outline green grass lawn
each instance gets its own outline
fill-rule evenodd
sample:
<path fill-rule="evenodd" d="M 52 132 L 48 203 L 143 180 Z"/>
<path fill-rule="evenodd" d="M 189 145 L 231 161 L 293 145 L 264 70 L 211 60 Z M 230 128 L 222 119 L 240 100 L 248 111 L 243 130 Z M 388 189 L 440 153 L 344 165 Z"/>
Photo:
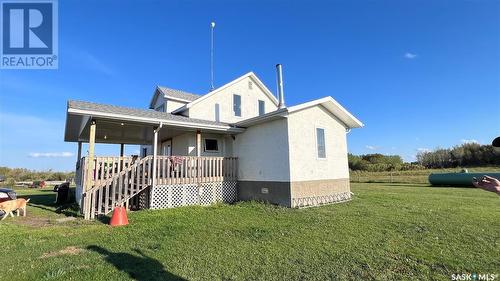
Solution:
<path fill-rule="evenodd" d="M 471 188 L 432 188 L 425 185 L 397 184 L 368 184 L 358 183 L 351 186 L 355 196 L 351 202 L 314 208 L 300 209 L 289 209 L 253 202 L 207 207 L 186 207 L 166 210 L 130 212 L 129 216 L 130 226 L 112 228 L 101 222 L 88 222 L 80 219 L 66 222 L 56 222 L 65 214 L 55 214 L 53 205 L 54 195 L 50 190 L 22 190 L 18 193 L 33 198 L 26 218 L 8 218 L 0 223 L 0 232 L 2 240 L 0 280 L 153 280 L 157 279 L 220 280 L 291 280 L 366 279 L 370 280 L 431 279 L 450 280 L 451 274 L 472 272 L 500 274 L 500 196 Z"/>

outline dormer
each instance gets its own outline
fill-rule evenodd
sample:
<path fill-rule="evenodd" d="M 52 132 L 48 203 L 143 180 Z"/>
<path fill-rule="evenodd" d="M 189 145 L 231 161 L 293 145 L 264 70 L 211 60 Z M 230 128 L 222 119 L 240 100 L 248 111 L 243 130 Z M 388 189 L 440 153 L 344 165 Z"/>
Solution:
<path fill-rule="evenodd" d="M 160 86 L 157 86 L 149 106 L 149 108 L 158 111 L 170 113 L 180 108 L 201 97 L 202 96 L 198 95 L 178 90 L 164 87 Z"/>

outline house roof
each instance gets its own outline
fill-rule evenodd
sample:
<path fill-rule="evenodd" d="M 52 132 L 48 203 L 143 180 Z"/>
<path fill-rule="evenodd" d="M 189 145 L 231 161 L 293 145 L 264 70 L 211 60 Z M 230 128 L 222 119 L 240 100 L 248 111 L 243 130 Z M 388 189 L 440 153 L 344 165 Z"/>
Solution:
<path fill-rule="evenodd" d="M 181 102 L 188 103 L 193 101 L 201 97 L 201 95 L 191 93 L 175 89 L 165 87 L 161 86 L 157 86 L 155 90 L 154 94 L 150 102 L 149 108 L 154 110 L 154 106 L 159 96 L 159 95 L 163 95 L 169 99 Z"/>
<path fill-rule="evenodd" d="M 201 95 L 190 93 L 183 91 L 169 88 L 160 86 L 158 86 L 158 89 L 166 96 L 172 98 L 186 101 L 190 102 L 195 100 L 201 97 Z"/>
<path fill-rule="evenodd" d="M 68 103 L 67 110 L 68 114 L 81 115 L 88 115 L 94 117 L 105 117 L 139 122 L 152 123 L 157 124 L 161 122 L 165 124 L 181 125 L 203 127 L 214 129 L 229 129 L 233 127 L 227 123 L 205 120 L 191 118 L 180 115 L 174 115 L 169 113 L 156 111 L 149 109 L 141 109 L 119 106 L 82 101 L 69 100 Z"/>
<path fill-rule="evenodd" d="M 103 143 L 146 144 L 151 144 L 153 136 L 153 129 L 159 127 L 164 127 L 159 133 L 167 138 L 184 132 L 202 130 L 205 132 L 209 132 L 229 134 L 237 134 L 245 130 L 226 123 L 190 118 L 184 116 L 178 115 L 146 109 L 141 109 L 119 106 L 81 101 L 74 101 L 72 100 L 67 102 L 67 110 L 64 140 L 70 142 L 85 142 L 89 140 L 91 121 L 97 121 L 96 136 L 96 142 Z"/>
<path fill-rule="evenodd" d="M 231 86 L 235 84 L 248 77 L 251 77 L 255 81 L 256 85 L 262 89 L 264 93 L 268 96 L 275 105 L 278 105 L 278 101 L 272 93 L 258 77 L 252 72 L 249 72 L 236 79 L 202 96 L 173 111 L 172 113 L 179 113 L 184 111 L 188 109 L 194 105 L 202 101 Z"/>
<path fill-rule="evenodd" d="M 315 106 L 321 105 L 325 108 L 343 123 L 346 128 L 359 128 L 365 125 L 355 117 L 330 96 L 328 96 L 323 98 L 304 103 L 297 105 L 280 109 L 276 111 L 268 113 L 264 115 L 252 118 L 235 123 L 234 125 L 241 127 L 247 127 L 285 117 L 289 114 Z"/>

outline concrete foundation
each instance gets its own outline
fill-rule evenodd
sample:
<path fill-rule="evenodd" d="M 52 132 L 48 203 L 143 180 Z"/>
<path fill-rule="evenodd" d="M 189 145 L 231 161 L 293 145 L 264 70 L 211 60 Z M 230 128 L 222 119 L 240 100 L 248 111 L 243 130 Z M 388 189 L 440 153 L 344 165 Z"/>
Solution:
<path fill-rule="evenodd" d="M 308 181 L 286 182 L 254 181 L 238 181 L 238 200 L 246 201 L 251 200 L 263 201 L 287 207 L 307 207 L 340 202 L 349 200 L 351 199 L 349 178 L 343 179 L 333 179 Z"/>
<path fill-rule="evenodd" d="M 238 200 L 245 201 L 253 200 L 269 202 L 270 203 L 284 206 L 291 207 L 291 203 L 290 182 L 282 182 L 260 181 L 238 181 Z"/>

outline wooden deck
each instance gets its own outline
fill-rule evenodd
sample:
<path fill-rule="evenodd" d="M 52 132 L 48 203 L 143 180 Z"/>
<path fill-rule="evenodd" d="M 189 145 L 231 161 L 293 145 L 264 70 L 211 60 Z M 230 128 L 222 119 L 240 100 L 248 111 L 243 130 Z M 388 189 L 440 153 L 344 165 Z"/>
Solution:
<path fill-rule="evenodd" d="M 127 206 L 130 199 L 152 185 L 200 184 L 214 182 L 237 181 L 237 158 L 231 157 L 202 157 L 180 156 L 157 156 L 155 166 L 153 156 L 147 156 L 143 158 L 123 157 L 95 157 L 92 164 L 92 172 L 87 171 L 90 165 L 88 159 L 84 157 L 76 172 L 76 185 L 82 188 L 82 211 L 86 219 L 94 219 L 95 215 L 106 214 L 113 210 L 114 206 Z M 86 184 L 88 179 L 91 174 L 92 185 Z M 91 186 L 90 189 L 85 190 L 85 186 Z M 157 168 L 153 172 L 153 167 Z"/>

